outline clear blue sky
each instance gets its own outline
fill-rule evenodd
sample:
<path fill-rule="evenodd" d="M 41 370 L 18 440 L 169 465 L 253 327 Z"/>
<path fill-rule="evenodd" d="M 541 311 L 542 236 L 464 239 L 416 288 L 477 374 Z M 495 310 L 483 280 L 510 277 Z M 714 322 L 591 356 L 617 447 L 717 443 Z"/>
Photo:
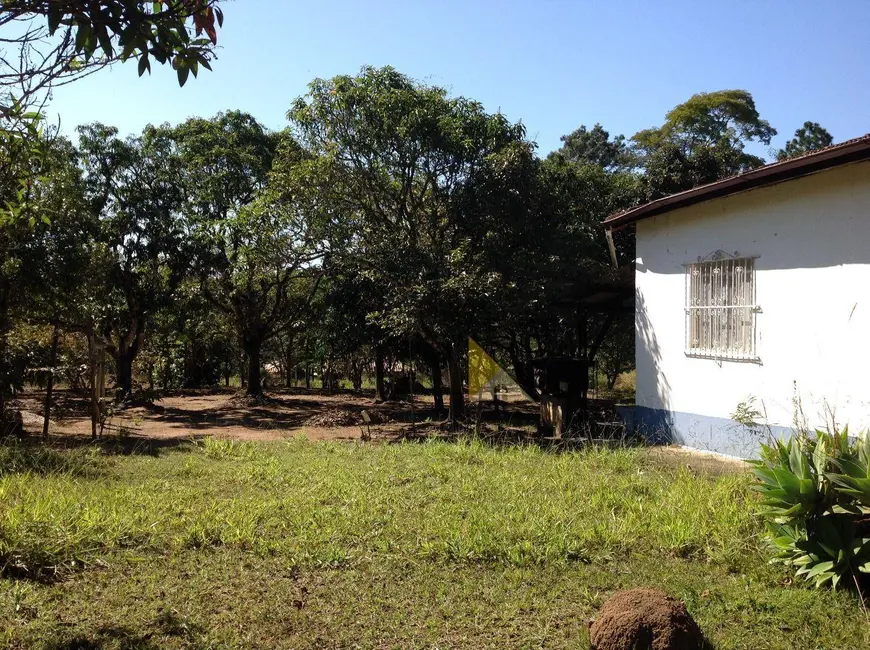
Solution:
<path fill-rule="evenodd" d="M 430 2 L 419 0 L 238 0 L 224 3 L 226 19 L 219 36 L 221 48 L 212 73 L 205 71 L 180 90 L 172 69 L 155 67 L 151 77 L 137 78 L 135 64 L 120 65 L 57 91 L 49 112 L 69 134 L 77 124 L 96 120 L 118 126 L 123 134 L 139 131 L 146 123 L 178 122 L 189 116 L 209 116 L 226 109 L 248 110 L 271 129 L 284 127 L 286 110 L 312 78 L 357 72 L 362 65 L 390 65 L 415 78 L 446 87 L 523 122 L 543 154 L 559 146 L 559 137 L 580 125 L 599 122 L 612 133 L 627 134 L 661 123 L 665 112 L 696 92 L 742 87 L 753 94 L 761 114 L 780 131 L 773 144 L 779 146 L 806 120 L 818 121 L 840 141 L 870 132 L 870 0 L 477 0 Z"/>

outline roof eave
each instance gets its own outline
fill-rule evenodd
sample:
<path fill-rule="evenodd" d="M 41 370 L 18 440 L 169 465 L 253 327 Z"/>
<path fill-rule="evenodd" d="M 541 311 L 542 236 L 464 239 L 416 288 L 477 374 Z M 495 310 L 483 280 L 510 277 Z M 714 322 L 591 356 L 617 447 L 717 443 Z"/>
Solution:
<path fill-rule="evenodd" d="M 867 160 L 870 156 L 870 137 L 865 137 L 851 143 L 824 150 L 798 158 L 766 166 L 729 178 L 659 199 L 606 219 L 602 225 L 609 230 L 617 230 L 641 220 L 682 208 L 719 198 L 801 177 L 846 164 Z"/>

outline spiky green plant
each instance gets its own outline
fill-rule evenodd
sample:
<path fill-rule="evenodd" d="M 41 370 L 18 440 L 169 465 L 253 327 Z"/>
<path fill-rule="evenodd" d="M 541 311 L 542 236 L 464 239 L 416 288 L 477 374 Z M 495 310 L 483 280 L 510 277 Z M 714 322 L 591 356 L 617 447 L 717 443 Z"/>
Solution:
<path fill-rule="evenodd" d="M 797 436 L 786 441 L 781 440 L 762 446 L 761 459 L 753 462 L 756 482 L 752 487 L 762 495 L 764 510 L 759 514 L 765 521 L 771 545 L 777 554 L 773 560 L 797 568 L 796 574 L 820 586 L 830 583 L 835 589 L 845 577 L 857 582 L 858 574 L 870 572 L 870 530 L 867 525 L 870 521 L 870 435 L 865 434 L 852 443 L 847 428 L 842 431 L 817 431 L 815 439 L 808 436 Z"/>

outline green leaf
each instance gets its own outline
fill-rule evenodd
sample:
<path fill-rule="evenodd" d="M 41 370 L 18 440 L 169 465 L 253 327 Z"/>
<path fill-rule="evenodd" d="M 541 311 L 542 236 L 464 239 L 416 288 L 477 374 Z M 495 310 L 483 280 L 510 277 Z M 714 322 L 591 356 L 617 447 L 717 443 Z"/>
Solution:
<path fill-rule="evenodd" d="M 794 539 L 786 536 L 781 536 L 783 537 L 778 537 L 771 540 L 771 543 L 775 546 L 782 549 L 791 549 L 794 545 Z"/>
<path fill-rule="evenodd" d="M 797 478 L 802 480 L 810 478 L 810 472 L 809 465 L 800 445 L 793 445 L 790 451 L 789 463 L 791 470 Z"/>
<path fill-rule="evenodd" d="M 823 572 L 828 571 L 834 567 L 834 561 L 825 561 L 817 564 L 810 569 L 806 574 L 808 579 L 809 579 Z"/>
<path fill-rule="evenodd" d="M 791 472 L 783 469 L 775 468 L 773 472 L 778 482 L 783 489 L 796 496 L 800 494 L 801 488 L 800 480 Z"/>
<path fill-rule="evenodd" d="M 165 50 L 161 47 L 152 47 L 150 52 L 158 62 L 162 65 L 166 63 L 167 59 L 167 54 Z"/>
<path fill-rule="evenodd" d="M 107 58 L 112 58 L 114 54 L 114 51 L 111 39 L 105 26 L 102 26 L 96 33 L 101 49 Z"/>
<path fill-rule="evenodd" d="M 832 572 L 824 572 L 817 576 L 816 575 L 815 587 L 819 588 L 834 577 L 836 574 Z"/>
<path fill-rule="evenodd" d="M 138 73 L 140 77 L 143 75 L 146 69 L 150 72 L 150 63 L 149 58 L 147 53 L 143 53 L 139 58 L 138 67 Z"/>
<path fill-rule="evenodd" d="M 75 39 L 75 50 L 78 52 L 83 52 L 87 45 L 88 40 L 91 34 L 91 26 L 87 23 L 79 23 Z"/>
<path fill-rule="evenodd" d="M 828 445 L 826 437 L 820 437 L 817 441 L 817 443 L 813 453 L 813 463 L 815 467 L 819 483 L 821 484 L 827 464 L 828 451 L 827 453 Z"/>
<path fill-rule="evenodd" d="M 49 34 L 53 36 L 60 24 L 63 16 L 62 7 L 61 3 L 54 2 L 48 4 L 48 24 Z"/>
<path fill-rule="evenodd" d="M 800 491 L 801 495 L 811 497 L 817 495 L 816 484 L 811 478 L 806 478 L 800 480 Z"/>
<path fill-rule="evenodd" d="M 188 79 L 190 69 L 185 65 L 177 67 L 177 73 L 179 85 L 183 87 Z"/>
<path fill-rule="evenodd" d="M 779 483 L 772 469 L 763 469 L 759 468 L 759 469 L 752 470 L 756 477 L 763 481 L 763 482 L 773 486 L 778 486 Z"/>
<path fill-rule="evenodd" d="M 836 462 L 842 473 L 843 473 L 854 478 L 868 478 L 868 465 L 854 460 L 852 459 L 844 458 L 839 460 Z"/>
<path fill-rule="evenodd" d="M 831 521 L 831 517 L 821 517 L 818 522 L 817 535 L 817 542 L 825 551 L 831 557 L 836 557 L 836 549 L 843 547 L 843 540 L 840 532 L 835 524 Z"/>

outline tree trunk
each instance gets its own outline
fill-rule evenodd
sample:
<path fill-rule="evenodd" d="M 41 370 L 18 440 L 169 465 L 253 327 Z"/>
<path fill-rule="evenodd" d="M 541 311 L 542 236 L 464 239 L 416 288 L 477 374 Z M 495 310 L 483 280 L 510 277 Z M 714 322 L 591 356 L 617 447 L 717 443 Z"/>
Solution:
<path fill-rule="evenodd" d="M 460 350 L 455 344 L 451 344 L 448 359 L 449 391 L 450 395 L 450 404 L 449 417 L 451 426 L 455 428 L 464 416 L 465 411 L 463 379 L 460 362 Z"/>
<path fill-rule="evenodd" d="M 91 435 L 92 439 L 97 439 L 97 428 L 100 417 L 100 408 L 98 390 L 99 392 L 97 366 L 98 363 L 97 346 L 92 326 L 87 333 L 89 354 L 90 401 L 91 421 Z"/>
<path fill-rule="evenodd" d="M 385 391 L 384 370 L 384 363 L 383 352 L 380 346 L 375 346 L 375 377 L 376 389 L 375 402 L 384 402 L 386 397 Z"/>
<path fill-rule="evenodd" d="M 616 373 L 614 374 L 607 374 L 607 381 L 608 389 L 611 391 L 615 389 L 615 385 L 618 379 L 620 373 Z"/>
<path fill-rule="evenodd" d="M 362 389 L 363 367 L 363 363 L 361 359 L 354 359 L 351 363 L 351 369 L 353 389 L 354 392 L 359 393 Z"/>
<path fill-rule="evenodd" d="M 144 335 L 144 318 L 133 317 L 127 333 L 120 337 L 115 355 L 116 367 L 116 399 L 122 400 L 133 393 L 133 365 L 140 349 Z M 190 357 L 186 354 L 186 360 Z"/>
<path fill-rule="evenodd" d="M 8 374 L 9 366 L 7 358 L 7 342 L 9 326 L 8 316 L 10 287 L 8 283 L 4 281 L 0 283 L 0 437 L 3 437 L 7 432 L 6 411 L 6 392 L 10 385 L 10 378 Z"/>
<path fill-rule="evenodd" d="M 163 355 L 164 355 L 161 381 L 163 390 L 168 390 L 171 379 L 171 350 L 168 345 L 164 348 Z"/>
<path fill-rule="evenodd" d="M 50 367 L 47 380 L 44 404 L 44 416 L 42 434 L 43 439 L 47 439 L 49 434 L 49 428 L 52 400 L 55 371 L 60 331 L 57 321 L 55 321 L 52 333 L 50 357 Z"/>
<path fill-rule="evenodd" d="M 293 337 L 290 336 L 285 349 L 285 360 L 284 364 L 285 368 L 285 387 L 292 387 L 293 354 Z"/>
<path fill-rule="evenodd" d="M 250 396 L 258 396 L 262 395 L 262 385 L 260 355 L 262 342 L 258 340 L 253 342 L 249 340 L 246 344 L 247 368 L 247 374 L 246 393 Z"/>
<path fill-rule="evenodd" d="M 331 362 L 327 361 L 325 364 L 321 362 L 321 394 L 332 395 L 332 374 L 333 374 Z"/>
<path fill-rule="evenodd" d="M 116 398 L 120 400 L 130 395 L 133 391 L 133 375 L 132 370 L 134 358 L 134 354 L 131 353 L 130 349 L 123 345 L 118 351 L 115 357 L 117 372 Z"/>
<path fill-rule="evenodd" d="M 154 391 L 154 386 L 155 382 L 154 377 L 154 363 L 153 358 L 148 363 L 148 374 L 149 390 L 152 394 Z"/>
<path fill-rule="evenodd" d="M 9 307 L 11 290 L 10 283 L 4 279 L 0 279 L 0 438 L 13 433 L 21 434 L 21 430 L 16 428 L 16 418 L 7 419 L 7 390 L 12 393 L 10 370 L 11 370 L 8 357 L 8 335 L 11 328 L 9 317 Z"/>
<path fill-rule="evenodd" d="M 440 355 L 434 350 L 431 362 L 431 376 L 433 391 L 435 410 L 437 416 L 441 416 L 444 412 L 444 404 L 442 378 L 442 367 Z"/>
<path fill-rule="evenodd" d="M 105 382 L 106 370 L 106 350 L 105 345 L 101 342 L 97 349 L 98 351 L 98 363 L 97 367 L 98 377 L 98 390 L 97 394 L 100 399 L 105 398 L 105 388 L 106 380 Z"/>
<path fill-rule="evenodd" d="M 600 326 L 598 331 L 594 339 L 587 352 L 587 360 L 591 367 L 594 362 L 597 354 L 608 332 L 615 321 L 615 315 L 612 311 L 606 317 L 604 321 Z"/>
<path fill-rule="evenodd" d="M 242 350 L 240 353 L 240 381 L 242 389 L 246 389 L 247 385 L 247 365 L 248 359 L 246 358 L 246 354 L 244 350 L 244 343 L 242 346 Z"/>
<path fill-rule="evenodd" d="M 534 370 L 530 361 L 532 355 L 527 342 L 522 358 L 518 347 L 514 344 L 508 352 L 514 372 L 516 382 L 529 397 L 536 401 L 540 401 L 540 394 L 535 383 Z"/>

